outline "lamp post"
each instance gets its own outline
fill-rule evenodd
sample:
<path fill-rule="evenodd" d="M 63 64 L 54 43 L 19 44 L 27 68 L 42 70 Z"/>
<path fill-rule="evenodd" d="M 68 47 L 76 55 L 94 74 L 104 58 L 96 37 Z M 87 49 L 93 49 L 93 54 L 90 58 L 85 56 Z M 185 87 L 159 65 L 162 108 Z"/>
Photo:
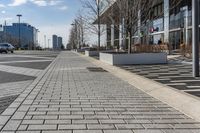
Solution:
<path fill-rule="evenodd" d="M 36 44 L 37 42 L 37 47 L 39 47 L 39 42 L 38 37 L 39 31 L 40 33 L 39 29 L 36 29 L 36 36 L 37 40 Z M 36 51 L 36 48 L 35 49 Z"/>
<path fill-rule="evenodd" d="M 193 62 L 193 77 L 199 77 L 199 25 L 198 27 L 199 23 L 198 9 L 199 5 L 199 0 L 192 0 L 192 31 L 193 35 L 192 40 L 192 46 Z"/>
<path fill-rule="evenodd" d="M 44 46 L 45 44 L 44 48 L 46 51 L 46 35 L 44 35 Z"/>
<path fill-rule="evenodd" d="M 50 43 L 50 39 L 48 39 L 48 51 L 50 47 L 49 48 Z"/>
<path fill-rule="evenodd" d="M 21 47 L 21 38 L 20 33 L 21 35 L 20 30 L 20 18 L 23 16 L 20 14 L 15 15 L 18 17 L 18 22 L 19 32 L 19 36 L 18 40 L 19 38 L 18 45 L 20 49 Z"/>
<path fill-rule="evenodd" d="M 4 35 L 5 39 L 4 37 L 4 42 L 7 42 L 7 37 L 6 33 L 7 35 L 6 30 L 6 28 L 7 24 L 5 19 L 4 25 L 4 29 L 3 27 L 4 31 Z"/>

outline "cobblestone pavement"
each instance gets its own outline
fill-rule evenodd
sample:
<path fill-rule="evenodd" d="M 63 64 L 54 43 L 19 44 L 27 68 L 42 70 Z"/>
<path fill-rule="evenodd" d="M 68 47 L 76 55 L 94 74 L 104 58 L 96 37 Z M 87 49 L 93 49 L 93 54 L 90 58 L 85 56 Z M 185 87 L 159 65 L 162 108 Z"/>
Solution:
<path fill-rule="evenodd" d="M 0 114 L 4 112 L 3 111 L 15 100 L 18 96 L 19 95 L 11 95 L 13 96 L 8 96 L 0 97 Z"/>
<path fill-rule="evenodd" d="M 100 68 L 91 64 L 90 62 L 75 54 L 70 52 L 62 52 L 45 71 L 15 100 L 0 117 L 0 127 L 2 132 L 11 132 L 27 133 L 25 132 L 44 133 L 200 133 L 200 123 L 193 120 L 180 112 L 150 96 Z"/>
<path fill-rule="evenodd" d="M 118 67 L 129 71 L 145 77 L 161 83 L 166 85 L 172 87 L 190 94 L 196 96 L 200 97 L 200 78 L 194 78 L 192 75 L 192 59 L 190 58 L 184 57 L 180 55 L 169 55 L 168 58 L 168 64 L 154 65 L 119 65 Z M 98 60 L 99 60 L 99 57 L 98 56 L 94 56 L 92 57 Z"/>
<path fill-rule="evenodd" d="M 0 98 L 6 97 L 7 96 L 18 95 L 29 85 L 34 81 L 32 80 L 29 80 L 25 81 L 12 82 L 8 83 L 1 83 L 0 86 Z"/>
<path fill-rule="evenodd" d="M 46 52 L 47 56 L 46 58 L 45 53 L 40 53 L 43 51 L 33 51 L 32 50 L 31 55 L 25 53 L 23 54 L 17 53 L 19 54 L 0 54 L 0 114 L 17 98 L 19 94 L 21 94 L 24 90 L 28 86 L 33 82 L 35 78 L 37 78 L 42 71 L 50 64 L 55 57 L 49 57 L 50 54 L 57 55 L 52 51 L 47 53 Z"/>

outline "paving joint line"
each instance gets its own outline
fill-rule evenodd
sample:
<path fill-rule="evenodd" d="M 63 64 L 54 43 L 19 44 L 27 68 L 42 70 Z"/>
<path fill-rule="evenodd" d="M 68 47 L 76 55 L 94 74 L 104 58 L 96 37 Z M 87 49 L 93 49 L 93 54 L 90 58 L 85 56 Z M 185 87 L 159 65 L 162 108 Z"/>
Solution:
<path fill-rule="evenodd" d="M 29 92 L 25 94 L 27 96 L 23 97 L 23 100 L 19 102 L 21 103 L 15 107 L 15 110 L 12 114 L 8 115 L 2 115 L 9 109 L 14 107 L 9 107 L 13 104 L 11 103 L 12 104 L 8 106 L 8 107 L 0 116 L 0 117 L 3 116 L 9 116 L 9 119 L 3 124 L 2 125 L 1 130 L 0 128 L 0 132 L 2 132 L 7 123 L 11 120 L 12 116 L 16 113 L 19 108 L 23 103 L 29 95 L 34 89 L 42 79 L 45 75 L 55 63 L 55 62 L 59 55 L 58 55 L 45 70 L 43 70 L 41 74 L 30 84 L 25 88 L 27 89 L 24 89 L 24 90 L 13 102 L 13 103 L 19 99 L 17 98 L 21 98 L 19 97 L 24 94 L 24 92 L 28 89 L 31 89 L 28 91 Z"/>
<path fill-rule="evenodd" d="M 136 73 L 132 73 L 128 71 L 121 68 L 104 63 L 99 60 L 84 55 L 76 52 L 72 52 L 87 60 L 93 64 L 97 66 L 99 66 L 103 68 L 109 72 L 114 75 L 133 86 L 138 89 L 143 91 L 145 93 L 172 107 L 189 117 L 194 119 L 199 122 L 200 122 L 200 106 L 199 108 L 200 102 L 200 98 L 189 94 L 166 85 L 152 80 L 137 74 Z M 149 87 L 145 87 L 138 84 L 143 80 L 147 85 L 148 83 Z M 170 96 L 166 96 L 169 94 Z M 163 94 L 166 93 L 168 93 L 167 94 Z M 185 100 L 185 101 L 183 100 L 184 98 Z M 194 107 L 193 108 L 193 109 L 190 108 Z M 195 106 L 195 110 L 194 108 Z"/>

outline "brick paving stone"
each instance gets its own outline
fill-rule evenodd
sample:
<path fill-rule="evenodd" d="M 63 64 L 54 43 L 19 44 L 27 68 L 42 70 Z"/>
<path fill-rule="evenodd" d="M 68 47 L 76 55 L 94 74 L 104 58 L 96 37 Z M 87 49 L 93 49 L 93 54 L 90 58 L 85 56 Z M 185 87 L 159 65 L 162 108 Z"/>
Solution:
<path fill-rule="evenodd" d="M 161 130 L 133 130 L 134 133 L 163 133 L 163 131 Z"/>
<path fill-rule="evenodd" d="M 18 131 L 15 133 L 40 133 L 40 131 Z"/>
<path fill-rule="evenodd" d="M 16 110 L 16 108 L 7 108 L 6 111 L 3 112 L 2 115 L 13 115 L 13 114 Z"/>
<path fill-rule="evenodd" d="M 71 120 L 45 120 L 45 124 L 71 124 Z"/>
<path fill-rule="evenodd" d="M 16 131 L 19 126 L 21 122 L 22 121 L 14 120 L 10 120 L 5 126 L 3 129 L 3 131 Z"/>
<path fill-rule="evenodd" d="M 26 113 L 27 112 L 20 112 L 19 111 L 15 112 L 15 113 L 12 117 L 12 119 L 18 120 L 22 120 L 24 117 Z"/>
<path fill-rule="evenodd" d="M 87 129 L 85 124 L 76 124 L 78 125 L 73 124 L 71 125 L 59 125 L 58 128 L 60 130 L 78 130 L 76 129 L 81 130 Z"/>
<path fill-rule="evenodd" d="M 44 122 L 44 120 L 24 120 L 23 119 L 22 124 L 32 124 L 30 125 L 37 124 L 35 125 L 39 124 L 43 124 Z"/>
<path fill-rule="evenodd" d="M 144 129 L 144 127 L 140 124 L 116 124 L 114 125 L 118 128 L 116 129 Z"/>
<path fill-rule="evenodd" d="M 133 131 L 131 130 L 104 130 L 104 133 L 133 133 Z"/>
<path fill-rule="evenodd" d="M 72 133 L 72 131 L 66 130 L 64 131 L 42 131 L 42 133 Z"/>
<path fill-rule="evenodd" d="M 103 133 L 103 131 L 99 130 L 74 130 L 73 133 Z"/>
<path fill-rule="evenodd" d="M 110 123 L 113 124 L 111 123 L 116 124 L 120 124 L 125 123 L 125 121 L 120 119 L 118 120 L 98 120 L 101 122 L 99 123 L 106 124 Z"/>
<path fill-rule="evenodd" d="M 10 116 L 0 116 L 0 125 L 3 125 L 9 120 Z"/>
<path fill-rule="evenodd" d="M 173 129 L 171 128 L 173 127 L 168 124 L 142 124 L 144 128 L 149 129 Z"/>
<path fill-rule="evenodd" d="M 163 129 L 164 133 L 199 133 L 200 131 L 200 130 L 186 129 L 178 129 L 174 130 L 164 130 Z"/>
<path fill-rule="evenodd" d="M 13 106 L 15 110 L 10 110 L 7 115 L 13 114 L 10 120 L 9 116 L 0 115 L 0 128 L 9 120 L 2 131 L 24 132 L 55 133 L 136 133 L 161 133 L 169 132 L 171 133 L 181 131 L 190 133 L 194 133 L 200 131 L 199 122 L 195 121 L 173 108 L 150 96 L 107 72 L 99 72 L 89 71 L 86 67 L 98 67 L 83 58 L 71 52 L 62 52 L 52 63 L 49 68 L 44 71 L 44 75 L 39 76 L 30 86 L 26 88 L 24 92 L 19 96 L 15 102 L 21 106 Z"/>
<path fill-rule="evenodd" d="M 56 130 L 57 129 L 57 125 L 56 124 L 54 125 L 30 125 L 28 126 L 28 130 Z"/>
<path fill-rule="evenodd" d="M 20 125 L 18 129 L 19 130 L 25 131 L 27 129 L 28 125 Z"/>
<path fill-rule="evenodd" d="M 92 130 L 105 129 L 115 129 L 115 126 L 112 124 L 89 124 L 87 125 L 88 129 Z"/>
<path fill-rule="evenodd" d="M 98 120 L 72 120 L 72 124 L 98 124 L 99 123 Z"/>

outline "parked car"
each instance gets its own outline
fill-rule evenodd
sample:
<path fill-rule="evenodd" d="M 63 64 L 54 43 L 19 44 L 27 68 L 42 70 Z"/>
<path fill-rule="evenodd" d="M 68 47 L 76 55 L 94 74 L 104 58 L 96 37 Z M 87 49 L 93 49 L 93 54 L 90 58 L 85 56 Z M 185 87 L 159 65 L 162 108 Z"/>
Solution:
<path fill-rule="evenodd" d="M 0 43 L 0 53 L 6 53 L 10 52 L 13 53 L 15 48 L 15 47 L 9 43 Z"/>

